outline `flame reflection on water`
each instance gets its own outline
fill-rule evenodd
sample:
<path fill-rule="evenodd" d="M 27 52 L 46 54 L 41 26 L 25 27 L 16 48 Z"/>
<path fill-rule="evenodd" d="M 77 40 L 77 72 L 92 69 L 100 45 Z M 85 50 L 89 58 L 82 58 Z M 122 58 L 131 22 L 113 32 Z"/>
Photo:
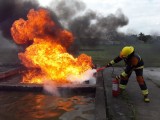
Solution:
<path fill-rule="evenodd" d="M 84 105 L 83 106 L 90 104 L 94 104 L 94 99 L 91 97 L 82 96 L 62 97 L 58 97 L 40 94 L 35 93 L 31 93 L 13 92 L 0 92 L 0 108 L 1 106 L 0 113 L 0 120 L 5 120 L 3 119 L 12 120 L 40 120 L 51 120 L 49 119 L 59 120 L 59 117 L 65 113 L 66 112 L 73 111 L 77 109 L 79 108 L 75 107 L 75 106 L 80 105 Z"/>

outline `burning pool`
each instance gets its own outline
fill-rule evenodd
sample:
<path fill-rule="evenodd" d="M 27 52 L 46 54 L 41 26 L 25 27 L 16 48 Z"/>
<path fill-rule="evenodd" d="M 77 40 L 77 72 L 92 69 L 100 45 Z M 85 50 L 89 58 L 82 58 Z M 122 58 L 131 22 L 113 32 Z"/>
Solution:
<path fill-rule="evenodd" d="M 40 93 L 22 92 L 8 92 L 0 91 L 0 120 L 85 120 L 94 120 L 95 118 L 95 98 L 93 94 L 83 95 L 74 95 L 62 97 L 57 97 Z"/>

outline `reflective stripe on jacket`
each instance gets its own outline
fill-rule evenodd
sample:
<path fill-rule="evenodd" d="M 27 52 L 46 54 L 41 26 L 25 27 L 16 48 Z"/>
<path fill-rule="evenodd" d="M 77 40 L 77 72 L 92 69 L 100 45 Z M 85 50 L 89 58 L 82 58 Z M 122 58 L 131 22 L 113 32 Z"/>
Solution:
<path fill-rule="evenodd" d="M 131 71 L 135 69 L 143 69 L 144 67 L 144 63 L 141 57 L 137 54 L 134 53 L 132 54 L 126 58 L 121 58 L 120 56 L 116 57 L 113 61 L 116 63 L 120 62 L 121 60 L 125 60 L 124 61 L 126 65 L 125 74 L 130 74 Z"/>

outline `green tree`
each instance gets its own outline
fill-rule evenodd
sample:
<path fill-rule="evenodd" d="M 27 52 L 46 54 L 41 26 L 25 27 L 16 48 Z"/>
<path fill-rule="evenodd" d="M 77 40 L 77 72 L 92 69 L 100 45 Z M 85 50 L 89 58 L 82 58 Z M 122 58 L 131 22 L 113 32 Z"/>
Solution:
<path fill-rule="evenodd" d="M 144 43 L 149 42 L 147 41 L 153 38 L 149 35 L 146 35 L 142 33 L 140 33 L 138 37 L 138 39 L 144 42 Z"/>

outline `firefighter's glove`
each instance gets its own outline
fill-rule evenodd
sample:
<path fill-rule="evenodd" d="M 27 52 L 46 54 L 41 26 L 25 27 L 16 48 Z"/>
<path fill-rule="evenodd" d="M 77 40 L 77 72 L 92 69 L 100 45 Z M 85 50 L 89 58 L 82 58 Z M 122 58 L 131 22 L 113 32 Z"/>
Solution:
<path fill-rule="evenodd" d="M 91 67 L 93 68 L 91 69 L 96 69 L 97 67 L 96 63 L 95 66 L 93 63 Z"/>
<path fill-rule="evenodd" d="M 119 76 L 116 76 L 117 81 L 118 80 L 122 79 L 121 78 L 120 74 Z"/>
<path fill-rule="evenodd" d="M 106 67 L 111 67 L 112 65 L 113 64 L 109 63 L 104 67 L 108 68 Z"/>

